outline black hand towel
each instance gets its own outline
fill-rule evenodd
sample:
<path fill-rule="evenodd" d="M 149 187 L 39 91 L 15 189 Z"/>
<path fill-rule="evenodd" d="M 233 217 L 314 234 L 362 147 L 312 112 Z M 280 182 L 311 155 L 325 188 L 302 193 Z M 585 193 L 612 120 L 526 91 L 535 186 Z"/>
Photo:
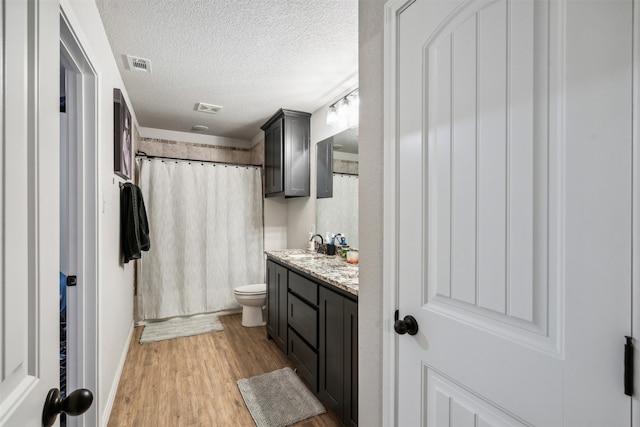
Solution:
<path fill-rule="evenodd" d="M 139 187 L 130 183 L 125 183 L 122 188 L 121 193 L 121 240 L 125 264 L 131 260 L 141 258 L 141 251 L 148 251 L 150 246 L 149 228 L 142 193 Z"/>

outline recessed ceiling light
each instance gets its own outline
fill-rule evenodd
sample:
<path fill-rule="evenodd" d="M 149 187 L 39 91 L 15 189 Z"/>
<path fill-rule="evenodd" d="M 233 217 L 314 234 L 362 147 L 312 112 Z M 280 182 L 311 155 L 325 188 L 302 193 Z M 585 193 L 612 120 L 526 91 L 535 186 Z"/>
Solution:
<path fill-rule="evenodd" d="M 205 131 L 210 129 L 208 127 L 204 125 L 198 124 L 199 125 L 194 125 L 192 128 L 193 131 Z"/>

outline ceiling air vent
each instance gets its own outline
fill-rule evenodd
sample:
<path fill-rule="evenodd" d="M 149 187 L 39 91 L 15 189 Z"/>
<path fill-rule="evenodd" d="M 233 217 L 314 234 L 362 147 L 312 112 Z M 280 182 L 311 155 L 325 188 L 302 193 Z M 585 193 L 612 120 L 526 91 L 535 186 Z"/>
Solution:
<path fill-rule="evenodd" d="M 150 60 L 143 58 L 127 55 L 127 59 L 130 70 L 139 71 L 149 73 L 151 73 L 151 64 Z"/>
<path fill-rule="evenodd" d="M 203 103 L 200 103 L 196 104 L 196 111 L 207 113 L 214 114 L 218 113 L 223 107 L 221 106 L 210 104 Z"/>

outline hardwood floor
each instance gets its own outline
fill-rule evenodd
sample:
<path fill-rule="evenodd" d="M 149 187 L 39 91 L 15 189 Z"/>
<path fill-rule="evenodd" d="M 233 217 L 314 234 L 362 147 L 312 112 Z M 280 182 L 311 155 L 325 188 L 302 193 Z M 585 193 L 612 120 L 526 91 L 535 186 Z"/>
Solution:
<path fill-rule="evenodd" d="M 220 317 L 224 331 L 146 344 L 139 344 L 142 327 L 135 328 L 109 421 L 108 427 L 185 426 L 251 426 L 255 425 L 245 405 L 236 383 L 238 379 L 250 377 L 292 365 L 272 340 L 267 340 L 265 327 L 245 328 L 241 326 L 241 313 Z M 332 427 L 341 425 L 339 419 L 331 412 L 294 424 L 300 427 Z"/>

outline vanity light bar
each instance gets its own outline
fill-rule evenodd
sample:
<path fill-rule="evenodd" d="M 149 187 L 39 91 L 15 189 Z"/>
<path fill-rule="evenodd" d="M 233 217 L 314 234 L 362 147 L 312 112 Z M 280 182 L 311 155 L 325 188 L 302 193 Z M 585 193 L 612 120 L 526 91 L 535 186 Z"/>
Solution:
<path fill-rule="evenodd" d="M 349 115 L 348 110 L 352 108 L 357 110 L 359 105 L 359 88 L 355 88 L 355 89 L 339 99 L 335 102 L 329 106 L 329 108 L 326 120 L 327 124 L 335 124 L 338 120 L 338 116 Z"/>
<path fill-rule="evenodd" d="M 355 88 L 355 89 L 339 99 L 335 102 L 329 106 L 329 110 L 333 110 L 335 111 L 337 107 L 338 108 L 340 104 L 345 104 L 347 105 L 354 100 L 359 97 L 359 88 Z"/>

